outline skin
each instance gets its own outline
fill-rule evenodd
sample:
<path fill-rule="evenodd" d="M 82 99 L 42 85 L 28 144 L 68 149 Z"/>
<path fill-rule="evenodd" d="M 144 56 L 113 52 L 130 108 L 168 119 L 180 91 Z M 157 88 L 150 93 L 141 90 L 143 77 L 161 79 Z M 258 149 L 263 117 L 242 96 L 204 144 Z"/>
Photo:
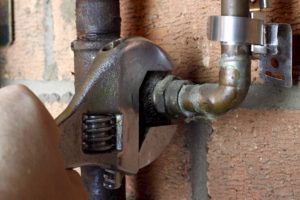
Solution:
<path fill-rule="evenodd" d="M 75 199 L 87 199 L 87 195 L 80 178 L 79 174 L 72 170 L 66 170 L 64 166 L 61 154 L 59 150 L 59 131 L 54 120 L 44 106 L 34 94 L 27 88 L 21 85 L 16 85 L 3 88 L 0 91 L 0 114 L 1 112 L 0 122 L 0 199 L 11 200 L 23 199 L 27 200 L 51 199 L 62 200 Z"/>

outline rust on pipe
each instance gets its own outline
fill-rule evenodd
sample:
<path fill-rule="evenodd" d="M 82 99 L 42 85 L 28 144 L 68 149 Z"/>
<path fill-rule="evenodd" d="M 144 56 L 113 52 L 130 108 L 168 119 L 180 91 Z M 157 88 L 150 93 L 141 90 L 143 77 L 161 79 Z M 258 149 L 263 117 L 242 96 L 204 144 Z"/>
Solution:
<path fill-rule="evenodd" d="M 251 71 L 250 70 L 251 63 L 249 53 L 249 47 L 246 45 L 227 45 L 229 46 L 222 45 L 222 54 L 220 63 L 219 82 L 218 86 L 216 87 L 207 84 L 201 85 L 187 85 L 183 86 L 179 93 L 178 101 L 182 112 L 188 116 L 190 116 L 194 113 L 199 113 L 209 118 L 213 118 L 218 115 L 223 113 L 235 107 L 241 103 L 247 95 L 250 84 Z"/>
<path fill-rule="evenodd" d="M 100 38 L 120 37 L 120 26 L 121 22 L 120 13 L 120 7 L 119 0 L 76 0 L 76 22 L 77 38 L 80 40 L 97 40 Z"/>
<path fill-rule="evenodd" d="M 77 91 L 86 78 L 86 76 L 93 62 L 96 55 L 101 48 L 108 43 L 120 37 L 121 22 L 120 13 L 120 5 L 119 0 L 76 0 L 76 20 L 77 40 L 72 43 L 72 48 L 74 52 L 75 76 L 75 91 Z"/>
<path fill-rule="evenodd" d="M 176 114 L 183 114 L 189 117 L 199 114 L 203 115 L 209 118 L 214 118 L 218 115 L 238 106 L 245 98 L 248 92 L 251 80 L 251 73 L 250 46 L 245 44 L 229 44 L 221 43 L 221 55 L 219 77 L 219 82 L 217 87 L 208 84 L 198 85 L 188 84 L 182 86 L 178 92 L 177 106 L 176 109 L 169 107 L 169 110 L 172 110 L 174 116 L 174 109 Z M 249 0 L 222 0 L 221 4 L 222 8 L 222 15 L 225 16 L 249 17 Z M 168 105 L 166 105 L 167 109 L 168 109 Z"/>
<path fill-rule="evenodd" d="M 72 43 L 72 48 L 74 52 L 75 90 L 77 93 L 85 80 L 89 70 L 98 52 L 102 48 L 108 43 L 120 37 L 121 18 L 120 17 L 120 7 L 119 0 L 76 0 L 76 20 L 77 40 Z M 89 200 L 104 199 L 112 199 L 123 200 L 126 198 L 125 191 L 125 179 L 123 180 L 123 184 L 120 189 L 114 190 L 109 190 L 104 187 L 103 184 L 104 169 L 96 166 L 85 166 L 81 168 L 81 177 L 85 187 L 89 194 Z"/>

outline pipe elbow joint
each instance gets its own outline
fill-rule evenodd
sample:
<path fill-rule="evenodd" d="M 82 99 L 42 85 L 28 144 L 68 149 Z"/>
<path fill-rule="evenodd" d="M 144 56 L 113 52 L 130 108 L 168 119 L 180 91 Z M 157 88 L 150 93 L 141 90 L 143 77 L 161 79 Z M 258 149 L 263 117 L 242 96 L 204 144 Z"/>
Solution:
<path fill-rule="evenodd" d="M 224 113 L 240 105 L 247 95 L 250 84 L 251 74 L 251 62 L 250 57 L 247 50 L 243 51 L 238 50 L 232 54 L 232 52 L 227 53 L 223 53 L 220 63 L 219 81 L 218 85 L 205 84 L 201 85 L 183 85 L 181 89 L 178 94 L 178 103 L 181 113 L 188 117 L 192 117 L 196 115 L 201 115 L 206 117 L 212 119 L 219 115 Z"/>

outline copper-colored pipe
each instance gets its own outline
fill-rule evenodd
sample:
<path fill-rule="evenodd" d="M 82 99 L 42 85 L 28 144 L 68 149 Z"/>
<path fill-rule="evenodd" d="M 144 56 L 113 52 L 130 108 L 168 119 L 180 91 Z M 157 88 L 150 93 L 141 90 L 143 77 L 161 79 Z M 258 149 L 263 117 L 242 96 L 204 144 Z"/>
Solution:
<path fill-rule="evenodd" d="M 221 114 L 235 107 L 241 103 L 247 95 L 250 84 L 251 74 L 250 46 L 246 44 L 228 44 L 222 43 L 221 54 L 219 78 L 219 83 L 217 87 L 207 84 L 202 85 L 184 84 L 177 91 L 177 97 L 165 95 L 166 113 L 176 116 L 179 114 L 183 114 L 188 117 L 189 117 L 199 114 L 203 115 L 209 118 L 213 118 L 217 115 Z M 249 0 L 222 0 L 222 16 L 228 16 L 249 17 Z M 176 81 L 172 81 L 167 87 L 166 91 L 173 91 L 176 86 Z"/>
<path fill-rule="evenodd" d="M 201 85 L 187 85 L 183 86 L 179 93 L 178 102 L 182 112 L 188 116 L 190 116 L 194 113 L 199 113 L 213 119 L 217 115 L 221 114 L 235 107 L 241 103 L 247 95 L 250 84 L 251 70 L 250 71 L 251 63 L 249 53 L 249 47 L 246 45 L 222 45 L 222 54 L 220 63 L 219 82 L 217 88 L 207 84 Z"/>
<path fill-rule="evenodd" d="M 211 118 L 219 114 L 221 114 L 235 107 L 241 103 L 247 95 L 250 84 L 251 74 L 250 46 L 243 44 L 227 45 L 229 44 L 222 44 L 219 77 L 219 83 L 218 87 L 210 87 L 206 85 L 189 85 L 183 86 L 179 94 L 178 102 L 180 107 L 185 114 L 192 113 L 200 113 Z M 249 0 L 222 0 L 221 4 L 222 16 L 230 16 L 249 17 Z"/>

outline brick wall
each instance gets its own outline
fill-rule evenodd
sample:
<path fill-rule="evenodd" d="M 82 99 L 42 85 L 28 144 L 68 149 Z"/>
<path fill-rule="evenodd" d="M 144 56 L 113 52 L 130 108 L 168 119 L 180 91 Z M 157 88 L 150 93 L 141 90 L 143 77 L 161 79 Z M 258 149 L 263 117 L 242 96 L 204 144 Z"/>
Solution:
<path fill-rule="evenodd" d="M 195 122 L 185 123 L 180 123 L 180 129 L 166 150 L 158 160 L 144 169 L 136 176 L 128 178 L 128 195 L 134 199 L 209 199 L 248 199 L 300 199 L 300 141 L 299 137 L 300 103 L 300 89 L 297 85 L 300 64 L 299 60 L 300 22 L 300 0 L 273 0 L 273 8 L 268 10 L 268 22 L 284 22 L 292 24 L 295 45 L 294 62 L 293 68 L 295 85 L 292 89 L 277 88 L 260 80 L 257 73 L 257 63 L 253 61 L 252 74 L 253 82 L 248 97 L 240 108 L 222 116 L 211 122 L 201 119 Z M 73 82 L 73 56 L 70 46 L 71 41 L 75 39 L 75 19 L 74 14 L 75 0 L 14 0 L 15 18 L 15 39 L 13 45 L 0 51 L 0 69 L 1 85 L 20 83 L 27 85 L 40 97 L 54 117 L 60 113 L 70 100 L 74 93 Z M 220 44 L 206 40 L 206 20 L 208 15 L 220 15 L 220 0 L 121 0 L 122 30 L 122 36 L 128 36 L 137 35 L 145 37 L 160 45 L 169 53 L 176 67 L 174 74 L 199 83 L 207 82 L 214 83 L 218 80 L 218 67 Z"/>

